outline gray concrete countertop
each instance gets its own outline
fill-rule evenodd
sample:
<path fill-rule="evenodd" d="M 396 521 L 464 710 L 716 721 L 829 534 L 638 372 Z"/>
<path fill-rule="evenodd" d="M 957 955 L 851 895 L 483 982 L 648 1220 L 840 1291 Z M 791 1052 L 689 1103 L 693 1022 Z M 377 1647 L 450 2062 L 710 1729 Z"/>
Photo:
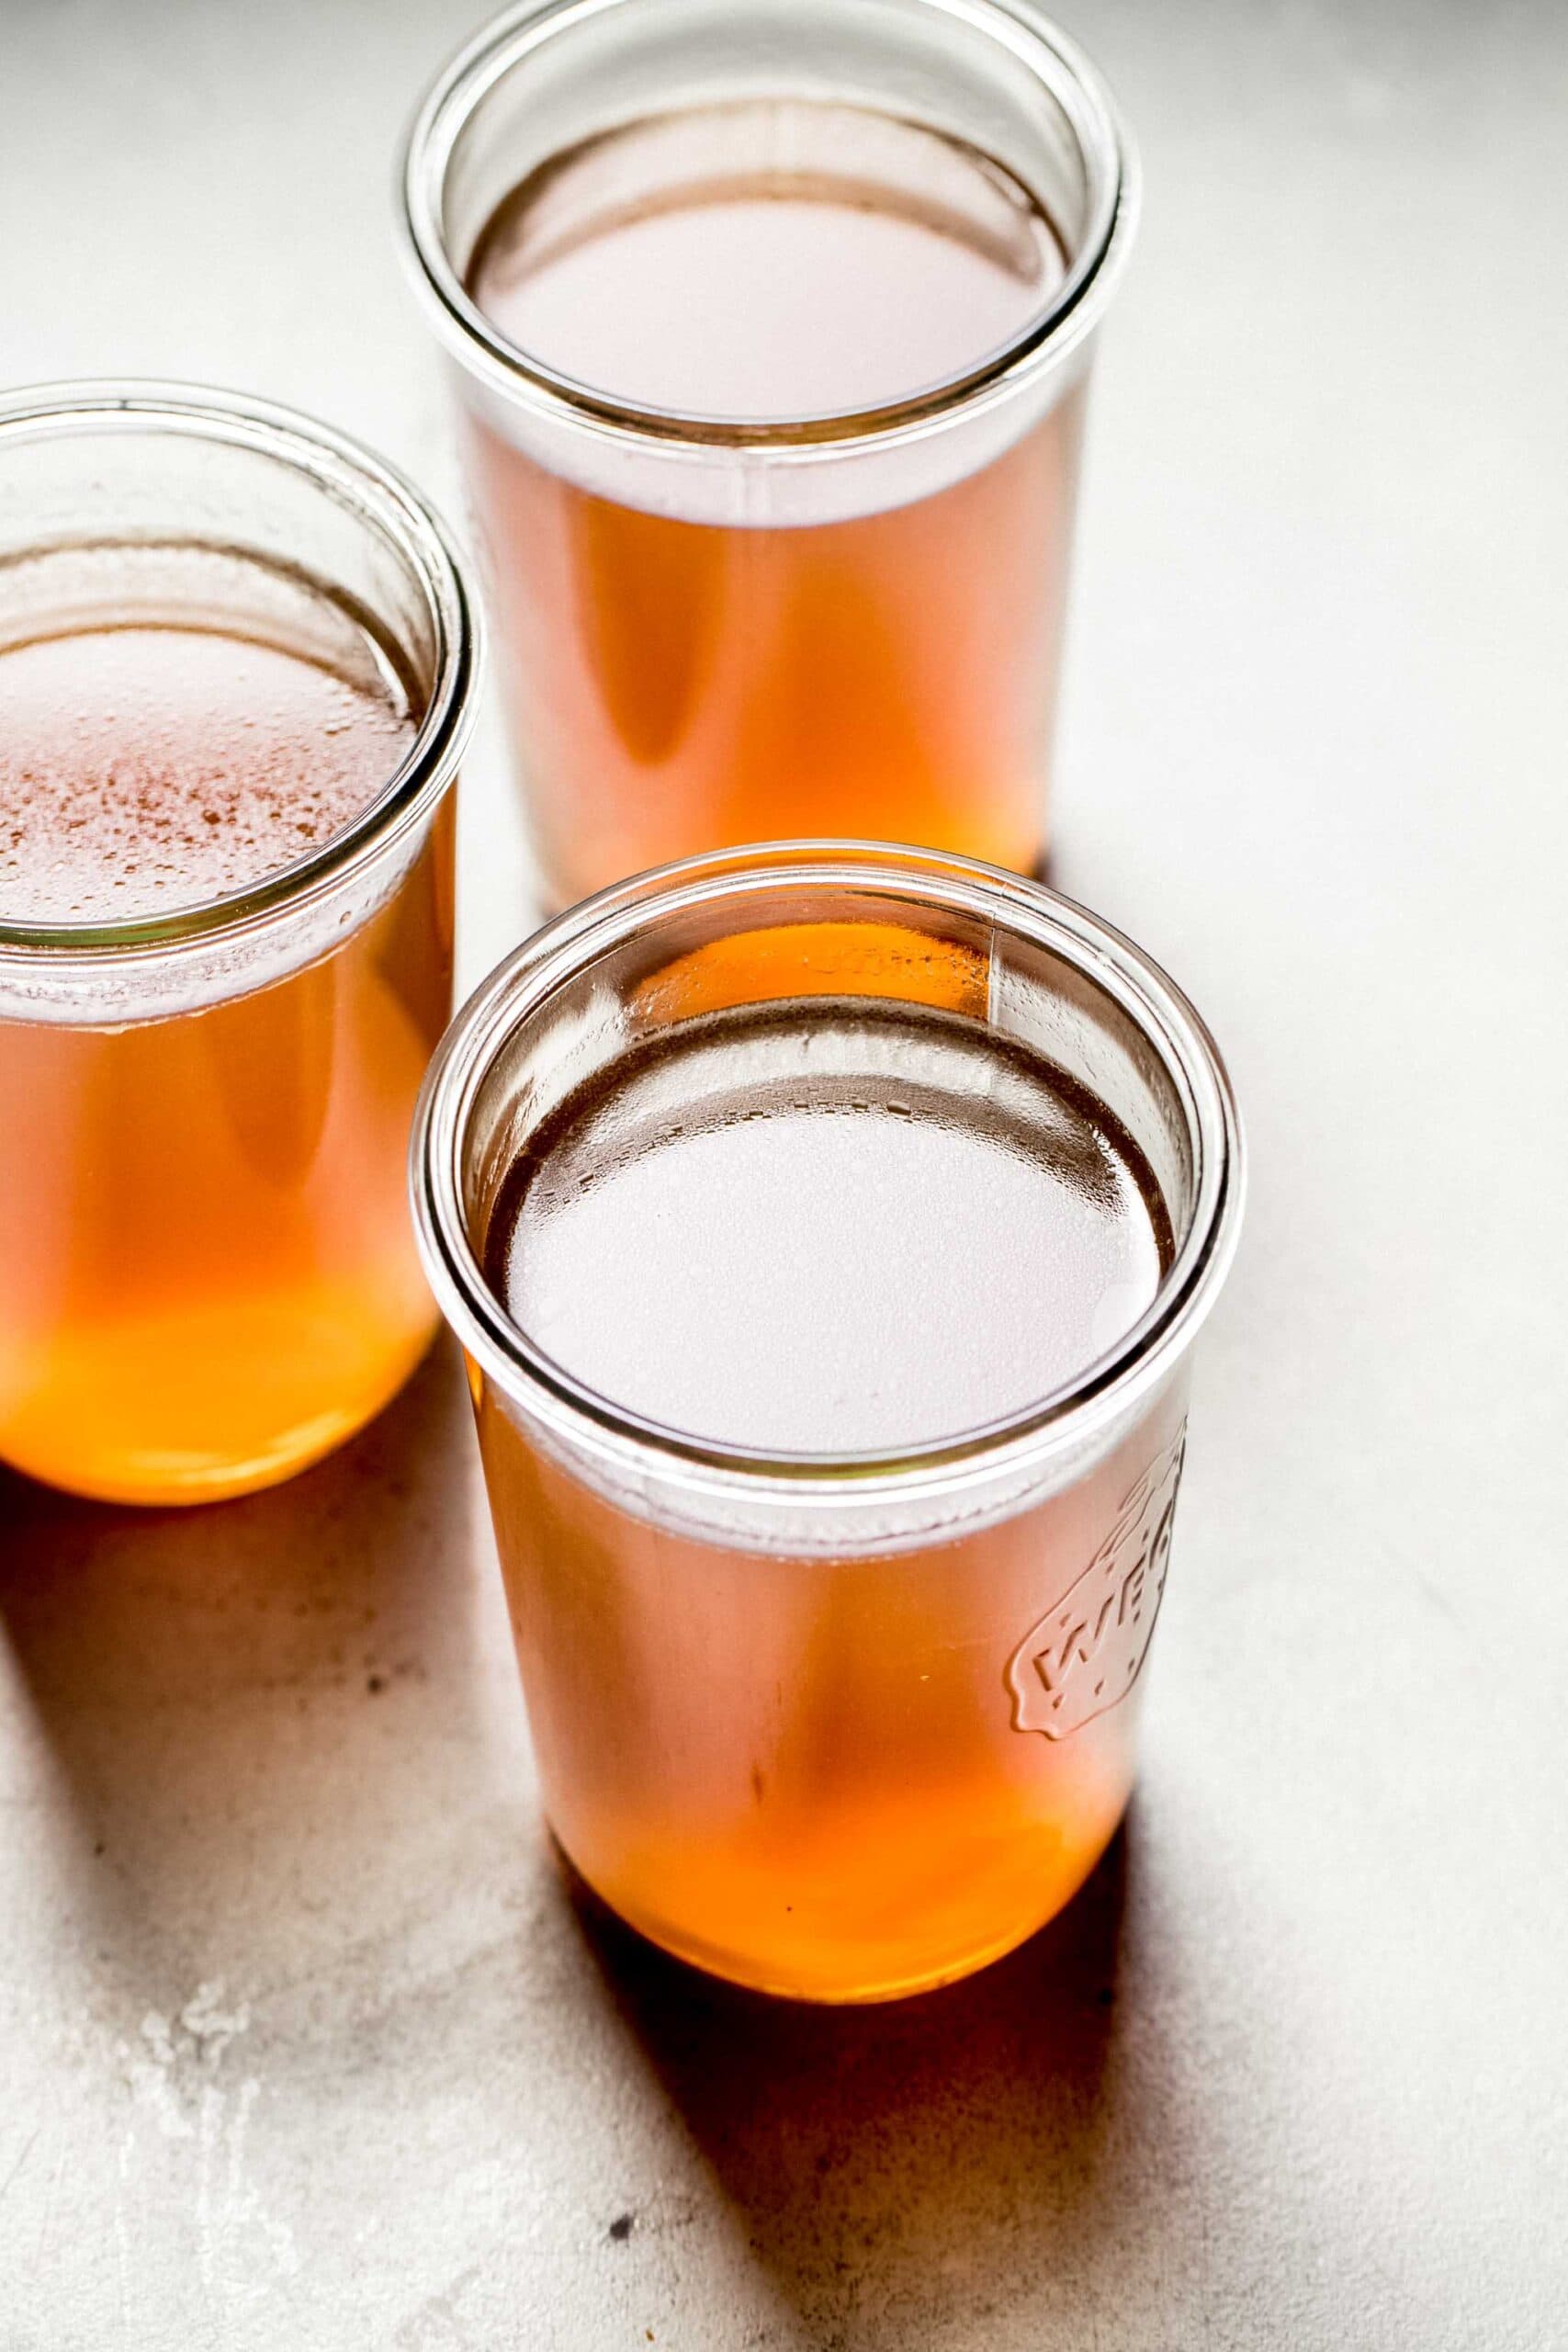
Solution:
<path fill-rule="evenodd" d="M 1568 14 L 1547 0 L 1075 0 L 1070 21 L 1111 73 L 1144 141 L 1149 192 L 1141 251 L 1106 344 L 1092 437 L 1059 816 L 1059 879 L 1169 962 L 1222 1035 L 1250 1120 L 1256 1185 L 1238 1269 L 1201 1352 L 1188 1485 L 1151 1694 L 1145 1774 L 1127 1833 L 1078 1905 L 1029 1949 L 962 1989 L 882 2013 L 802 2013 L 727 1993 L 651 1956 L 573 1898 L 544 1843 L 458 1372 L 444 1351 L 359 1442 L 282 1492 L 187 1517 L 98 1511 L 0 1478 L 0 2346 L 7 2352 L 1186 2352 L 1186 2347 L 1544 2347 L 1568 2341 L 1564 1460 L 1568 1107 L 1563 1069 L 1564 145 Z M 132 370 L 235 382 L 319 410 L 449 487 L 440 386 L 390 250 L 389 158 L 407 105 L 472 14 L 467 0 L 0 0 L 0 378 Z M 463 820 L 468 977 L 525 923 L 528 874 L 493 739 L 475 763 Z"/>

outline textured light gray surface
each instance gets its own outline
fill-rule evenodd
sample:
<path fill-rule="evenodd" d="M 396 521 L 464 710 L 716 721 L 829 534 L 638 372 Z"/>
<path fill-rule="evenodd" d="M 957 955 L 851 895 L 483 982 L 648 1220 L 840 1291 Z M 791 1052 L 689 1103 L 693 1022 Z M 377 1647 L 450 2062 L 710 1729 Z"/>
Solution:
<path fill-rule="evenodd" d="M 671 2346 L 682 2352 L 1173 2352 L 1173 2347 L 1541 2347 L 1568 2333 L 1562 1532 L 1567 1123 L 1562 1066 L 1563 153 L 1568 17 L 1561 8 L 1277 0 L 1081 0 L 1072 22 L 1110 69 L 1144 138 L 1149 186 L 1143 246 L 1106 349 L 1091 454 L 1059 830 L 1059 878 L 1168 960 L 1220 1030 L 1249 1113 L 1257 1180 L 1242 1259 L 1203 1351 L 1188 1485 L 1151 1696 L 1146 1775 L 1128 1837 L 1079 1905 L 1033 1947 L 964 1989 L 896 2011 L 837 2017 L 768 2008 L 682 1976 L 578 1914 L 543 1847 L 458 1374 L 443 1354 L 362 1442 L 281 1494 L 184 1519 L 98 1512 L 0 1480 L 0 2344 L 6 2352 L 412 2352 Z M 388 154 L 408 100 L 469 15 L 428 0 L 0 0 L 0 376 L 131 369 L 234 381 L 314 407 L 449 484 L 439 394 L 387 237 Z M 524 921 L 525 874 L 492 742 L 476 765 L 465 820 L 469 974 Z"/>

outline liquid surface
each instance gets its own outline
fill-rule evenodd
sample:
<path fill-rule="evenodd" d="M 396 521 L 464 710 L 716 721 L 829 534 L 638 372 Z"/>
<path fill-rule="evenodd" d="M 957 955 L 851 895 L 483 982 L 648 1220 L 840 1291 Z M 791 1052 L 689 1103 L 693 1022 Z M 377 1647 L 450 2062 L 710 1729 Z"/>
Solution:
<path fill-rule="evenodd" d="M 292 864 L 340 832 L 377 798 L 407 753 L 418 723 L 389 664 L 361 625 L 324 594 L 241 556 L 194 548 L 68 549 L 6 567 L 0 583 L 0 922 L 90 925 L 168 914 L 232 895 Z"/>
<path fill-rule="evenodd" d="M 1168 1227 L 1146 1165 L 1109 1114 L 1052 1067 L 950 1015 L 820 999 L 808 1005 L 707 1016 L 633 1054 L 553 1114 L 509 1180 L 490 1229 L 490 1278 L 514 1321 L 546 1354 L 616 1404 L 707 1441 L 794 1453 L 886 1450 L 951 1438 L 1039 1402 L 1114 1344 L 1152 1301 L 1169 1255 Z"/>
<path fill-rule="evenodd" d="M 473 297 L 502 334 L 518 349 L 603 395 L 688 416 L 751 421 L 851 413 L 901 401 L 969 373 L 1040 316 L 1066 273 L 1060 243 L 1026 189 L 989 157 L 919 127 L 857 108 L 794 101 L 728 106 L 670 115 L 615 130 L 553 161 L 511 193 L 481 235 L 468 275 Z"/>

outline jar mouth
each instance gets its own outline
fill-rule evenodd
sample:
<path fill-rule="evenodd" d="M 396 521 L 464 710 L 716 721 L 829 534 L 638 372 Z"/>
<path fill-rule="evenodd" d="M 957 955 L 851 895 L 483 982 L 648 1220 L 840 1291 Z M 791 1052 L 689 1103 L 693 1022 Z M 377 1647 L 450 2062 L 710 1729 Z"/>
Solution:
<path fill-rule="evenodd" d="M 625 1476 L 641 1461 L 680 1465 L 695 1478 L 839 1493 L 952 1484 L 976 1466 L 1025 1465 L 1094 1435 L 1158 1382 L 1185 1351 L 1218 1294 L 1235 1251 L 1245 1193 L 1244 1145 L 1238 1111 L 1219 1050 L 1193 1006 L 1156 964 L 1112 927 L 1060 895 L 982 863 L 895 845 L 825 840 L 763 844 L 668 865 L 602 892 L 543 927 L 502 962 L 460 1011 L 434 1057 L 416 1112 L 410 1162 L 416 1228 L 427 1276 L 446 1317 L 478 1367 L 562 1437 L 606 1456 Z M 471 1136 L 481 1092 L 504 1049 L 569 982 L 590 972 L 626 942 L 692 913 L 733 905 L 743 930 L 745 907 L 789 890 L 821 892 L 838 888 L 886 909 L 950 914 L 1043 947 L 1112 1001 L 1170 1084 L 1187 1128 L 1192 1193 L 1171 1261 L 1145 1313 L 1101 1355 L 1029 1407 L 986 1424 L 893 1452 L 790 1453 L 710 1441 L 651 1419 L 600 1393 L 540 1350 L 508 1315 L 486 1278 L 466 1204 Z"/>
<path fill-rule="evenodd" d="M 1042 16 L 1010 0 L 908 0 L 912 11 L 986 34 L 1038 79 L 1065 114 L 1081 162 L 1089 209 L 1062 278 L 1036 314 L 970 368 L 886 403 L 799 416 L 739 417 L 677 410 L 615 395 L 566 374 L 503 335 L 476 301 L 453 257 L 446 225 L 447 186 L 461 141 L 485 99 L 513 72 L 523 72 L 547 44 L 597 17 L 648 0 L 525 0 L 486 28 L 453 60 L 430 90 L 406 138 L 400 180 L 400 226 L 413 281 L 438 335 L 464 368 L 498 393 L 616 440 L 684 446 L 695 452 L 733 447 L 758 457 L 850 454 L 858 445 L 926 434 L 953 416 L 970 413 L 1053 374 L 1099 323 L 1131 241 L 1137 211 L 1137 168 L 1128 135 L 1102 77 L 1075 43 Z M 888 117 L 918 122 L 889 103 Z"/>
<path fill-rule="evenodd" d="M 431 634 L 431 683 L 412 741 L 377 795 L 350 822 L 310 852 L 234 892 L 162 913 L 86 924 L 17 923 L 0 916 L 0 965 L 139 958 L 234 932 L 324 892 L 425 818 L 450 785 L 474 722 L 481 653 L 479 617 L 453 539 L 422 496 L 400 472 L 345 435 L 287 407 L 222 390 L 156 381 L 70 382 L 32 387 L 0 400 L 0 457 L 19 445 L 90 435 L 166 435 L 241 450 L 285 467 L 378 533 L 417 586 Z M 113 539 L 116 518 L 107 514 L 100 538 Z"/>

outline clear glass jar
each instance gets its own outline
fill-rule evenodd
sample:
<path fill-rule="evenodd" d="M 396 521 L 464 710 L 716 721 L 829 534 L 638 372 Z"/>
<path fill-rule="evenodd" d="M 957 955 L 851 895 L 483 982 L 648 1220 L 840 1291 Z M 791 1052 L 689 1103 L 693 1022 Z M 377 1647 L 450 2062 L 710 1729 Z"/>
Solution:
<path fill-rule="evenodd" d="M 689 1961 L 772 1992 L 830 2000 L 886 1998 L 963 1974 L 1021 1941 L 1069 1899 L 1112 1836 L 1133 1785 L 1142 1669 L 1165 1577 L 1186 1426 L 1190 1351 L 1234 1254 L 1243 1197 L 1242 1138 L 1228 1081 L 1208 1032 L 1176 988 L 1127 941 L 1079 908 L 1001 872 L 912 850 L 795 842 L 684 864 L 603 894 L 536 933 L 479 989 L 447 1035 L 426 1084 L 411 1167 L 426 1271 L 470 1363 L 479 1435 L 547 1815 L 575 1866 L 631 1924 Z M 1168 1212 L 1173 1252 L 1152 1305 L 1114 1346 L 1021 1414 L 888 1457 L 768 1453 L 714 1442 L 624 1408 L 544 1355 L 505 1313 L 482 1271 L 491 1215 L 520 1148 L 567 1096 L 642 1039 L 728 1006 L 804 1001 L 828 994 L 933 1007 L 1043 1057 L 1103 1103 L 1140 1148 Z"/>
<path fill-rule="evenodd" d="M 0 644 L 93 623 L 32 609 L 37 558 L 79 561 L 113 603 L 117 562 L 159 582 L 150 622 L 209 628 L 221 622 L 191 596 L 180 565 L 190 549 L 242 558 L 259 633 L 283 633 L 315 591 L 363 624 L 396 666 L 416 729 L 381 788 L 344 829 L 261 879 L 211 901 L 108 922 L 0 924 L 0 1460 L 92 1497 L 163 1503 L 206 1500 L 273 1482 L 333 1447 L 388 1401 L 427 1346 L 435 1320 L 408 1226 L 401 1174 L 416 1090 L 451 1005 L 455 772 L 474 716 L 478 660 L 474 608 L 443 527 L 399 476 L 327 428 L 256 401 L 176 387 L 85 383 L 13 393 L 0 406 Z"/>
<path fill-rule="evenodd" d="M 1077 478 L 1082 405 L 1096 332 L 1126 257 L 1136 208 L 1129 145 L 1100 77 L 1075 47 L 1031 8 L 986 0 L 537 0 L 481 32 L 437 82 L 412 130 L 404 179 L 407 233 L 426 311 L 452 360 L 476 514 L 491 570 L 501 681 L 547 893 L 556 906 L 655 863 L 749 840 L 829 832 L 917 841 L 1032 871 L 1045 855 L 1049 755 Z M 948 205 L 994 244 L 1010 234 L 1020 190 L 1049 227 L 1059 263 L 1006 340 L 872 405 L 756 416 L 693 403 L 673 409 L 577 378 L 508 338 L 475 299 L 475 254 L 508 191 L 546 171 L 556 229 L 581 240 L 615 209 L 657 207 L 688 168 L 680 124 L 699 123 L 704 172 L 775 170 L 775 189 L 854 175 L 893 207 Z M 857 334 L 852 288 L 827 335 Z"/>

